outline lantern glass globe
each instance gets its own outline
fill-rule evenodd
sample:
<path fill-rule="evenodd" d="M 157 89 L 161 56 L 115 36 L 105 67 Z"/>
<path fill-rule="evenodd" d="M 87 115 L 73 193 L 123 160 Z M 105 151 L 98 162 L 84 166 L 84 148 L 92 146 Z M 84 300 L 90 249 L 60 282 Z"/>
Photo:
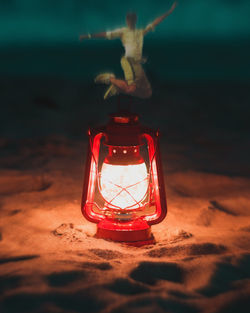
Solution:
<path fill-rule="evenodd" d="M 102 196 L 106 202 L 106 207 L 119 210 L 132 210 L 140 207 L 140 205 L 147 193 L 148 187 L 148 176 L 146 164 L 144 162 L 139 164 L 127 165 L 115 165 L 104 162 L 102 166 L 100 178 L 100 189 Z"/>

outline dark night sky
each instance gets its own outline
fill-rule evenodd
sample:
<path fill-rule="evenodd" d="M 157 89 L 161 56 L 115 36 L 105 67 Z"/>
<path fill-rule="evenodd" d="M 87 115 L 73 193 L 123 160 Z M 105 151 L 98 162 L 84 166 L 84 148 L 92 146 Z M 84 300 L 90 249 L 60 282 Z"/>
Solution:
<path fill-rule="evenodd" d="M 0 44 L 4 45 L 8 43 L 20 43 L 37 41 L 42 42 L 54 41 L 61 42 L 68 42 L 77 41 L 79 32 L 87 32 L 111 29 L 122 25 L 124 21 L 124 15 L 129 10 L 135 10 L 139 16 L 139 24 L 141 27 L 168 9 L 173 1 L 168 0 L 164 1 L 160 0 L 148 1 L 135 0 L 119 1 L 111 0 L 105 1 L 93 0 L 0 0 Z M 250 0 L 179 0 L 179 6 L 175 13 L 157 29 L 157 35 L 164 37 L 202 37 L 231 38 L 242 36 L 246 37 L 250 35 L 250 21 L 249 17 L 250 7 Z"/>
<path fill-rule="evenodd" d="M 120 40 L 87 40 L 79 43 L 79 34 L 84 33 L 111 30 L 124 25 L 126 12 L 131 9 L 138 13 L 140 28 L 169 9 L 173 1 L 152 0 L 148 1 L 136 0 L 121 1 L 79 0 L 0 0 L 0 103 L 2 107 L 0 118 L 0 131 L 4 134 L 14 136 L 27 136 L 45 133 L 52 133 L 64 131 L 71 134 L 82 134 L 87 123 L 100 120 L 115 108 L 115 98 L 112 103 L 103 102 L 104 86 L 95 86 L 94 77 L 103 70 L 115 73 L 117 77 L 123 77 L 120 62 L 123 50 Z M 152 112 L 151 106 L 141 104 L 137 111 L 144 112 L 148 120 L 154 120 L 156 125 L 178 128 L 182 135 L 188 132 L 191 124 L 198 123 L 197 129 L 204 127 L 212 128 L 212 123 L 217 127 L 240 128 L 249 129 L 246 111 L 249 106 L 250 56 L 250 0 L 179 0 L 179 4 L 174 13 L 145 38 L 144 53 L 148 60 L 144 67 L 153 88 L 152 102 L 157 103 L 157 110 Z"/>
<path fill-rule="evenodd" d="M 142 27 L 169 9 L 173 1 L 168 0 L 140 1 L 115 1 L 85 0 L 0 0 L 0 76 L 47 76 L 84 79 L 88 81 L 92 80 L 94 75 L 103 70 L 113 71 L 121 76 L 120 58 L 123 53 L 123 49 L 119 40 L 112 41 L 94 40 L 79 43 L 79 34 L 84 33 L 110 30 L 124 25 L 126 11 L 131 10 L 137 11 L 139 17 L 138 26 Z M 144 53 L 148 60 L 148 68 L 150 72 L 164 80 L 195 80 L 199 79 L 241 81 L 249 80 L 250 74 L 250 65 L 249 60 L 250 44 L 248 39 L 250 35 L 250 0 L 180 0 L 175 12 L 157 28 L 155 32 L 146 36 L 145 40 Z"/>

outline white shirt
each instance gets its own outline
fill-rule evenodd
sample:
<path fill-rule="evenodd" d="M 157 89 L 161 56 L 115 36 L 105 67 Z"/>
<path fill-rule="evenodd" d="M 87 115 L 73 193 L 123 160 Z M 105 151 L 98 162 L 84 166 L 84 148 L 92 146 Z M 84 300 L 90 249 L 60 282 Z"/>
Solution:
<path fill-rule="evenodd" d="M 111 39 L 120 38 L 124 47 L 125 51 L 125 57 L 131 57 L 135 59 L 136 60 L 140 60 L 142 59 L 142 55 L 143 43 L 144 36 L 148 31 L 153 30 L 153 28 L 152 24 L 150 24 L 144 29 L 131 29 L 126 27 L 117 29 L 113 31 L 108 31 L 106 34 L 107 39 Z"/>

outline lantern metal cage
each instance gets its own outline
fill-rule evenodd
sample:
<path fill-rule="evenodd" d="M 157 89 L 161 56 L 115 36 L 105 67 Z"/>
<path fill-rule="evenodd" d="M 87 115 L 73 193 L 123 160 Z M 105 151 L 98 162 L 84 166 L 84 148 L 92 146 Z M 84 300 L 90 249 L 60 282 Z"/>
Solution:
<path fill-rule="evenodd" d="M 112 115 L 107 125 L 99 128 L 89 129 L 88 133 L 89 139 L 81 206 L 84 217 L 91 222 L 97 223 L 97 230 L 96 237 L 111 240 L 141 245 L 147 243 L 154 243 L 154 238 L 151 232 L 150 226 L 161 222 L 165 217 L 167 213 L 167 208 L 159 144 L 159 132 L 143 126 L 140 123 L 137 115 L 126 112 L 120 112 Z"/>

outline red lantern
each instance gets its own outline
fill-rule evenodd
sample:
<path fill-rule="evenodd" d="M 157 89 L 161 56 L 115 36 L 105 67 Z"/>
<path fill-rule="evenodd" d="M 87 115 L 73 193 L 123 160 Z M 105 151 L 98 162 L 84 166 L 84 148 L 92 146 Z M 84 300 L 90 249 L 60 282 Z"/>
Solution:
<path fill-rule="evenodd" d="M 97 230 L 96 237 L 101 238 L 140 245 L 154 242 L 150 226 L 159 223 L 166 217 L 167 209 L 163 175 L 161 165 L 159 146 L 159 133 L 140 125 L 137 115 L 127 114 L 112 114 L 110 121 L 106 126 L 89 130 L 89 144 L 85 172 L 82 200 L 82 212 L 85 218 L 91 222 L 97 223 Z"/>

